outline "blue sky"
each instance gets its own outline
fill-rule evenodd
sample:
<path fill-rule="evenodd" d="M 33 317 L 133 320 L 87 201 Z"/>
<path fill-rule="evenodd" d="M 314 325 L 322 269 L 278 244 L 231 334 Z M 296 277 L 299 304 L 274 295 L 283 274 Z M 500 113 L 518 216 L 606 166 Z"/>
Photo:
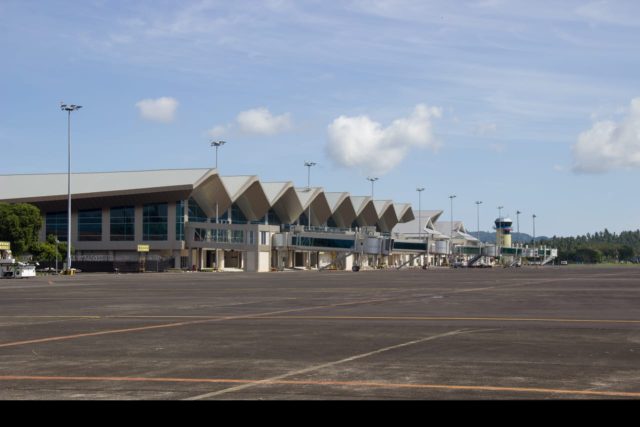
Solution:
<path fill-rule="evenodd" d="M 311 171 L 311 185 L 367 196 L 372 189 L 366 176 L 376 176 L 375 197 L 418 205 L 417 187 L 427 187 L 422 194 L 422 209 L 443 209 L 448 220 L 451 194 L 455 194 L 453 215 L 476 231 L 476 200 L 482 200 L 480 229 L 489 230 L 500 206 L 511 217 L 520 209 L 520 231 L 532 234 L 532 214 L 536 213 L 536 235 L 573 235 L 607 229 L 613 232 L 640 228 L 640 200 L 637 189 L 640 176 L 640 22 L 640 3 L 633 1 L 384 1 L 100 1 L 0 1 L 0 97 L 1 174 L 66 171 L 66 118 L 59 108 L 60 100 L 84 106 L 72 116 L 73 171 L 98 171 L 214 167 L 215 155 L 208 142 L 218 138 L 229 142 L 219 150 L 220 173 L 227 175 L 256 174 L 264 181 L 291 181 L 303 187 L 307 182 L 306 160 L 318 163 Z"/>

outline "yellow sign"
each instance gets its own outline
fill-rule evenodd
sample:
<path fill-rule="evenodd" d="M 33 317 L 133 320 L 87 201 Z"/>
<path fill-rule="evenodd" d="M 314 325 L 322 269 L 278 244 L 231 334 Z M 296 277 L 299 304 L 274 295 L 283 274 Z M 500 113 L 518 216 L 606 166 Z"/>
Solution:
<path fill-rule="evenodd" d="M 137 251 L 140 252 L 149 252 L 150 248 L 149 245 L 138 245 L 137 247 Z"/>
<path fill-rule="evenodd" d="M 10 242 L 0 242 L 0 250 L 10 250 Z"/>

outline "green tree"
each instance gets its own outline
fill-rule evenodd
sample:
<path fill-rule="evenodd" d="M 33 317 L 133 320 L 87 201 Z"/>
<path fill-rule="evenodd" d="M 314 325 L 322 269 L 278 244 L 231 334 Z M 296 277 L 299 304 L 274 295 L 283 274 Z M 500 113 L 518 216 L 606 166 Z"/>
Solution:
<path fill-rule="evenodd" d="M 52 262 L 56 260 L 56 254 L 59 261 L 64 261 L 66 257 L 67 246 L 65 242 L 61 242 L 56 245 L 56 237 L 53 235 L 49 235 L 46 242 L 37 242 L 31 245 L 30 251 L 35 261 L 50 261 Z"/>
<path fill-rule="evenodd" d="M 619 256 L 621 260 L 628 260 L 634 257 L 635 253 L 634 248 L 628 245 L 622 245 L 619 249 Z"/>
<path fill-rule="evenodd" d="M 11 244 L 12 253 L 17 256 L 21 255 L 30 250 L 31 246 L 38 242 L 38 234 L 43 224 L 42 216 L 38 208 L 29 204 L 14 204 L 0 203 L 0 241 L 9 241 Z"/>
<path fill-rule="evenodd" d="M 602 252 L 596 249 L 588 248 L 580 248 L 576 250 L 576 260 L 586 263 L 597 263 L 602 262 L 603 258 Z"/>

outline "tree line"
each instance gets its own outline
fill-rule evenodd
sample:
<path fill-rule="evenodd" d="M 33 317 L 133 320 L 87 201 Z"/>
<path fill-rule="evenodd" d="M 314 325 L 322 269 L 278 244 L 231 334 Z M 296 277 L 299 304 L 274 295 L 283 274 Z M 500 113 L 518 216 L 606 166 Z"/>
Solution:
<path fill-rule="evenodd" d="M 609 232 L 606 228 L 602 231 L 573 237 L 560 237 L 554 236 L 544 241 L 544 245 L 558 249 L 558 256 L 559 260 L 566 260 L 571 262 L 586 263 L 615 262 L 626 261 L 639 262 L 640 250 L 640 230 L 630 231 L 624 231 L 618 234 Z"/>

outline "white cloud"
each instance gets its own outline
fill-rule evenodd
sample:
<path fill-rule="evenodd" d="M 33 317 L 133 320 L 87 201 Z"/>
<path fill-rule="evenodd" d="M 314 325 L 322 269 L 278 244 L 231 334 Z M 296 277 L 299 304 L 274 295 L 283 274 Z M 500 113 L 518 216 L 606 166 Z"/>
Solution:
<path fill-rule="evenodd" d="M 640 168 L 640 98 L 632 99 L 629 114 L 618 123 L 611 120 L 598 121 L 588 130 L 580 134 L 577 142 L 572 148 L 574 161 L 573 170 L 577 172 L 600 173 L 616 169 Z"/>
<path fill-rule="evenodd" d="M 217 125 L 208 131 L 209 136 L 214 137 L 220 137 L 236 129 L 241 133 L 245 134 L 260 135 L 272 135 L 291 130 L 293 125 L 290 113 L 285 113 L 276 117 L 266 108 L 260 107 L 240 112 L 236 117 L 235 122 L 224 125 Z"/>
<path fill-rule="evenodd" d="M 349 117 L 341 116 L 335 119 L 328 127 L 328 151 L 333 160 L 342 166 L 355 167 L 366 173 L 381 175 L 387 173 L 399 164 L 413 147 L 437 149 L 440 144 L 433 134 L 432 119 L 442 117 L 442 109 L 435 107 L 430 107 L 419 103 L 409 117 L 395 120 L 389 126 L 385 127 L 366 116 Z"/>
<path fill-rule="evenodd" d="M 216 138 L 221 137 L 226 134 L 229 128 L 229 126 L 221 125 L 217 125 L 208 131 L 208 135 L 213 138 Z"/>
<path fill-rule="evenodd" d="M 278 116 L 273 116 L 269 110 L 263 107 L 240 112 L 236 118 L 239 128 L 243 133 L 263 135 L 271 135 L 290 130 L 292 126 L 290 114 L 286 113 Z"/>
<path fill-rule="evenodd" d="M 169 97 L 162 97 L 155 99 L 145 99 L 140 101 L 135 104 L 138 108 L 142 117 L 148 120 L 166 123 L 170 122 L 174 120 L 177 107 L 179 103 L 176 99 Z"/>

